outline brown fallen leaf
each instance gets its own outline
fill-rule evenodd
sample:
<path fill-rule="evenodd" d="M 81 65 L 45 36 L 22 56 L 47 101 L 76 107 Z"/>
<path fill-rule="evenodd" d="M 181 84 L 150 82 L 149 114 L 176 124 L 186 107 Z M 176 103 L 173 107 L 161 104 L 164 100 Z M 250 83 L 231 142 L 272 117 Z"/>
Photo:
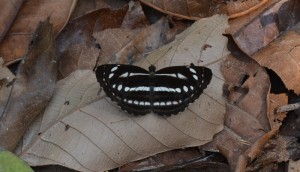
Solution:
<path fill-rule="evenodd" d="M 101 93 L 101 97 L 96 99 L 97 101 L 81 107 L 76 105 L 72 110 L 63 110 L 69 106 L 64 105 L 66 100 L 68 101 L 78 97 L 75 92 L 71 93 L 72 88 L 83 82 L 70 83 L 68 89 L 63 90 L 59 95 L 54 96 L 51 109 L 48 109 L 50 115 L 54 115 L 55 123 L 48 123 L 43 132 L 19 155 L 32 166 L 52 164 L 57 164 L 81 171 L 101 171 L 111 169 L 122 165 L 132 161 L 141 159 L 164 151 L 185 147 L 198 146 L 206 143 L 212 140 L 214 134 L 223 129 L 223 115 L 225 111 L 224 103 L 221 90 L 223 81 L 222 76 L 218 70 L 224 55 L 227 54 L 226 47 L 226 38 L 221 35 L 227 26 L 227 16 L 214 16 L 214 17 L 198 21 L 184 32 L 177 36 L 174 42 L 167 45 L 152 53 L 149 58 L 151 62 L 155 57 L 162 61 L 156 61 L 155 65 L 160 67 L 182 63 L 181 65 L 193 62 L 198 65 L 201 64 L 211 68 L 213 70 L 214 76 L 211 83 L 198 100 L 181 114 L 166 118 L 151 114 L 140 117 L 130 115 L 124 112 Z M 198 47 L 203 47 L 206 43 L 212 46 L 200 52 Z M 184 51 L 191 56 L 184 56 L 179 50 L 188 48 L 187 47 L 191 49 Z M 97 95 L 98 90 L 94 90 L 92 95 Z M 83 91 L 90 89 L 87 86 Z M 96 83 L 96 77 L 93 83 Z M 54 98 L 57 96 L 61 98 Z"/>
<path fill-rule="evenodd" d="M 198 20 L 205 17 L 209 17 L 215 14 L 226 13 L 224 4 L 223 3 L 219 1 L 203 0 L 182 0 L 178 1 L 162 0 L 140 0 L 141 2 L 142 3 L 163 13 L 165 13 L 172 16 L 184 19 L 193 20 Z M 221 7 L 224 6 L 223 8 Z"/>
<path fill-rule="evenodd" d="M 24 2 L 17 16 L 3 41 L 1 42 L 0 47 L 0 56 L 4 58 L 5 63 L 11 63 L 22 58 L 28 48 L 32 33 L 34 32 L 39 22 L 45 20 L 50 16 L 50 21 L 54 26 L 54 35 L 58 35 L 67 22 L 74 7 L 76 3 L 76 0 L 57 1 L 55 0 L 46 1 L 34 0 L 29 0 Z"/>
<path fill-rule="evenodd" d="M 7 102 L 10 94 L 11 94 L 12 84 L 15 78 L 15 76 L 7 67 L 3 66 L 4 64 L 4 62 L 2 58 L 0 56 L 0 120 L 2 116 Z"/>
<path fill-rule="evenodd" d="M 300 37 L 299 33 L 295 31 L 289 31 L 279 39 L 278 39 L 263 49 L 253 56 L 253 59 L 257 61 L 261 65 L 273 70 L 281 79 L 287 88 L 287 89 L 292 90 L 298 95 L 300 92 L 300 78 L 299 74 L 300 70 L 299 66 L 300 60 L 300 40 L 299 42 Z"/>
<path fill-rule="evenodd" d="M 121 28 L 132 29 L 143 28 L 149 26 L 149 23 L 145 15 L 141 5 L 139 1 L 130 1 L 129 6 L 129 7 L 128 11 L 123 20 Z"/>
<path fill-rule="evenodd" d="M 78 0 L 75 7 L 74 12 L 73 10 L 72 14 L 70 18 L 70 21 L 72 21 L 87 14 L 100 9 L 106 8 L 110 8 L 110 7 L 106 0 L 89 1 L 79 0 Z M 121 5 L 124 6 L 125 4 Z M 115 8 L 113 9 L 118 9 L 116 8 Z"/>
<path fill-rule="evenodd" d="M 14 20 L 24 0 L 3 0 L 1 1 L 0 2 L 0 6 L 2 10 L 0 12 L 1 13 L 0 16 L 0 41 L 1 43 L 3 39 L 7 32 Z"/>
<path fill-rule="evenodd" d="M 6 105 L 4 113 L 0 121 L 0 143 L 0 147 L 8 150 L 13 151 L 25 131 L 33 120 L 45 106 L 52 95 L 54 89 L 56 78 L 56 63 L 54 53 L 54 36 L 52 28 L 48 20 L 44 22 L 40 23 L 34 35 L 27 53 L 19 68 L 8 102 Z"/>
<path fill-rule="evenodd" d="M 238 0 L 236 1 L 231 1 L 227 2 L 227 13 L 228 11 L 229 18 L 234 18 L 242 16 L 252 12 L 253 11 L 254 11 L 265 5 L 269 0 Z"/>
<path fill-rule="evenodd" d="M 93 37 L 93 33 L 96 32 L 102 31 L 109 28 L 117 28 L 121 27 L 123 19 L 126 14 L 128 10 L 128 5 L 122 8 L 117 10 L 107 9 L 107 8 L 94 11 L 76 19 L 68 23 L 67 25 L 57 39 L 57 56 L 59 60 L 59 72 L 65 77 L 74 71 L 78 69 L 93 69 L 94 67 L 100 52 L 100 48 L 98 44 L 97 46 Z M 115 20 L 111 20 L 112 17 Z"/>
<path fill-rule="evenodd" d="M 266 6 L 250 16 L 243 16 L 245 17 L 235 19 L 230 21 L 230 28 L 226 31 L 233 36 L 240 49 L 248 55 L 250 56 L 257 52 L 260 49 L 264 47 L 274 40 L 284 31 L 288 28 L 300 21 L 300 16 L 297 14 L 300 9 L 300 5 L 299 1 L 295 0 L 283 0 L 279 1 L 275 0 L 276 1 L 269 1 Z"/>

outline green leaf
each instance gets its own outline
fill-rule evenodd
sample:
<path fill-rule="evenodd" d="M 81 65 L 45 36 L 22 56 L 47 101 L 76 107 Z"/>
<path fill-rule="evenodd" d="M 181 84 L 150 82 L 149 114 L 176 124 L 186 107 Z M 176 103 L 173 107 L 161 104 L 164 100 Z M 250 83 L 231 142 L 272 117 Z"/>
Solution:
<path fill-rule="evenodd" d="M 22 160 L 12 153 L 8 151 L 0 151 L 0 172 L 35 172 L 30 168 L 31 167 L 27 164 Z"/>

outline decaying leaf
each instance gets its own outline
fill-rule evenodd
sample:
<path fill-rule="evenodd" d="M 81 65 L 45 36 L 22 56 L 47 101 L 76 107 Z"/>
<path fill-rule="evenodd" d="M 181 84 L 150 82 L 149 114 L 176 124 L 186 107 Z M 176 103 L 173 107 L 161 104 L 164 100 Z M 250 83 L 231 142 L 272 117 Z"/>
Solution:
<path fill-rule="evenodd" d="M 3 40 L 0 45 L 0 56 L 4 58 L 5 63 L 9 63 L 22 58 L 26 52 L 28 48 L 29 42 L 30 42 L 32 33 L 34 32 L 39 22 L 45 20 L 50 16 L 50 21 L 54 26 L 54 35 L 58 35 L 58 34 L 62 29 L 65 25 L 76 3 L 76 0 L 69 0 L 61 1 L 51 0 L 47 1 L 33 0 L 25 1 L 22 6 L 13 24 L 9 30 L 6 36 Z"/>
<path fill-rule="evenodd" d="M 222 36 L 227 26 L 227 16 L 214 16 L 214 17 L 198 21 L 184 32 L 179 35 L 173 42 L 159 49 L 151 54 L 149 58 L 158 68 L 173 65 L 184 65 L 192 62 L 197 65 L 207 66 L 213 70 L 214 76 L 211 83 L 198 100 L 181 114 L 168 117 L 163 117 L 152 114 L 148 114 L 140 117 L 130 115 L 120 110 L 121 109 L 103 95 L 97 101 L 81 107 L 75 104 L 73 111 L 69 110 L 63 110 L 69 106 L 63 105 L 68 100 L 72 100 L 73 94 L 69 94 L 69 91 L 76 91 L 72 87 L 78 86 L 79 82 L 71 83 L 61 92 L 53 98 L 52 109 L 48 109 L 49 115 L 58 114 L 62 116 L 55 115 L 55 122 L 46 124 L 49 125 L 28 148 L 24 150 L 20 156 L 32 166 L 52 164 L 57 164 L 81 171 L 101 171 L 111 169 L 120 166 L 129 162 L 144 158 L 162 152 L 178 148 L 202 145 L 212 140 L 214 134 L 223 129 L 223 117 L 225 110 L 225 105 L 221 91 L 223 80 L 219 70 L 219 66 L 222 61 L 223 56 L 227 54 L 226 47 L 226 38 Z M 93 95 L 97 95 L 99 91 L 93 86 Z M 82 91 L 84 92 L 90 88 L 86 87 Z M 96 83 L 95 77 L 91 83 Z M 57 111 L 54 107 L 58 107 Z"/>
<path fill-rule="evenodd" d="M 226 31 L 234 36 L 235 41 L 243 52 L 250 56 L 257 52 L 260 49 L 264 47 L 274 40 L 284 31 L 289 27 L 295 24 L 300 21 L 300 17 L 299 13 L 300 7 L 300 2 L 297 0 L 282 0 L 280 1 L 276 0 L 274 1 L 270 1 L 263 7 L 255 13 L 249 16 L 245 16 L 240 18 L 235 19 L 230 21 L 230 28 Z"/>
<path fill-rule="evenodd" d="M 29 49 L 20 66 L 13 86 L 11 94 L 0 122 L 0 147 L 10 150 L 14 150 L 18 142 L 29 125 L 36 116 L 46 105 L 53 93 L 56 79 L 56 64 L 54 52 L 54 36 L 52 26 L 49 21 L 41 22 L 33 37 Z"/>

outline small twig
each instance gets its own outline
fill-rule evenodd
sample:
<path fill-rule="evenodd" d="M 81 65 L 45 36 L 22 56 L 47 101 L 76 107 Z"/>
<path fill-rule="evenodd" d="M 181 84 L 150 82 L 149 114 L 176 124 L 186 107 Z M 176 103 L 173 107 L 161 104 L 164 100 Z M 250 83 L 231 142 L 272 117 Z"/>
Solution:
<path fill-rule="evenodd" d="M 299 107 L 300 109 L 300 102 L 297 103 L 285 105 L 283 105 L 279 107 L 276 109 L 276 113 L 288 112 L 294 110 L 298 109 Z"/>

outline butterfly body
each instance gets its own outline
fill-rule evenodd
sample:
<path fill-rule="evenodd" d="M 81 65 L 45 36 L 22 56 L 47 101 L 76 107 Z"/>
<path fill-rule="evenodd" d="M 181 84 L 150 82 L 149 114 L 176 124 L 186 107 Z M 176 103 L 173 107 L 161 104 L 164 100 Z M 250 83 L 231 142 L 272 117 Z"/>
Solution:
<path fill-rule="evenodd" d="M 176 66 L 164 68 L 156 71 L 155 67 L 151 65 L 148 71 L 140 67 L 129 65 L 123 65 L 107 64 L 97 67 L 96 72 L 97 79 L 107 96 L 111 98 L 111 100 L 117 102 L 120 107 L 124 110 L 135 115 L 143 115 L 152 112 L 161 115 L 167 115 L 176 114 L 184 110 L 188 105 L 196 100 L 207 86 L 209 84 L 213 74 L 209 68 L 198 66 L 192 64 L 189 66 Z"/>

